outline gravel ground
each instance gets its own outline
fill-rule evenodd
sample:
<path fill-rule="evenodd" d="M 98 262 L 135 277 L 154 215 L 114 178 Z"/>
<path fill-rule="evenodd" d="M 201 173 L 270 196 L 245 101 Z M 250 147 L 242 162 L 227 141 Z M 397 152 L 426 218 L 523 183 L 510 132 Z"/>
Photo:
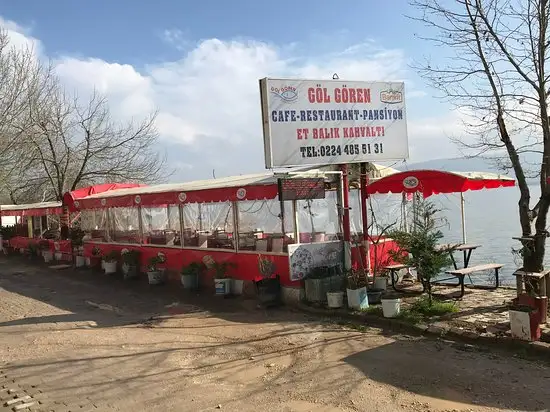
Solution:
<path fill-rule="evenodd" d="M 131 284 L 89 272 L 55 271 L 12 257 L 0 260 L 0 411 L 13 409 L 4 403 L 18 396 L 22 398 L 15 406 L 27 403 L 31 409 L 49 411 L 205 411 L 212 410 L 239 411 L 484 411 L 507 410 L 541 411 L 550 406 L 550 367 L 543 362 L 525 361 L 509 353 L 497 353 L 470 346 L 392 333 L 372 328 L 350 329 L 287 310 L 264 311 L 256 309 L 253 301 L 190 296 L 173 287 L 150 288 L 140 282 Z"/>

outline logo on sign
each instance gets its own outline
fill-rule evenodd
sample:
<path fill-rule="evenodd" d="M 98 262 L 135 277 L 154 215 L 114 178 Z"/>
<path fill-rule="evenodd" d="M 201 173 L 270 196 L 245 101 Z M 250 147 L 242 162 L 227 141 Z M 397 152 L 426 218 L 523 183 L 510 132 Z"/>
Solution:
<path fill-rule="evenodd" d="M 403 101 L 403 97 L 402 92 L 393 90 L 387 90 L 385 91 L 381 91 L 380 94 L 380 101 L 384 103 L 391 104 L 401 103 Z"/>
<path fill-rule="evenodd" d="M 74 204 L 75 207 L 78 208 L 79 208 L 79 201 L 75 201 Z"/>
<path fill-rule="evenodd" d="M 137 204 L 140 204 L 141 202 L 141 197 L 138 195 L 136 195 L 134 201 L 135 199 L 135 203 Z"/>
<path fill-rule="evenodd" d="M 290 86 L 283 86 L 279 88 L 275 87 L 271 87 L 270 91 L 274 95 L 285 102 L 291 103 L 292 102 L 296 101 L 298 97 L 298 93 L 296 87 Z"/>
<path fill-rule="evenodd" d="M 102 206 L 105 206 L 107 202 L 106 203 L 106 199 L 101 199 L 100 203 L 101 203 Z"/>
<path fill-rule="evenodd" d="M 403 181 L 403 186 L 407 189 L 412 189 L 416 188 L 419 184 L 419 180 L 416 177 L 412 176 L 408 176 L 410 177 L 406 177 Z"/>
<path fill-rule="evenodd" d="M 185 203 L 186 197 L 186 193 L 182 192 L 178 194 L 178 200 L 183 203 L 184 201 Z"/>

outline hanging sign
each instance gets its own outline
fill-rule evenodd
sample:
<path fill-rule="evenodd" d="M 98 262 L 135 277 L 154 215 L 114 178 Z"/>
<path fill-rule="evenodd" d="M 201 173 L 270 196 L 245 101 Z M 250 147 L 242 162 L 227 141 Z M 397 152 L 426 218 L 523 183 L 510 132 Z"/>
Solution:
<path fill-rule="evenodd" d="M 278 179 L 279 193 L 279 201 L 294 200 L 319 199 L 325 199 L 325 191 L 324 178 L 290 178 L 286 179 Z"/>

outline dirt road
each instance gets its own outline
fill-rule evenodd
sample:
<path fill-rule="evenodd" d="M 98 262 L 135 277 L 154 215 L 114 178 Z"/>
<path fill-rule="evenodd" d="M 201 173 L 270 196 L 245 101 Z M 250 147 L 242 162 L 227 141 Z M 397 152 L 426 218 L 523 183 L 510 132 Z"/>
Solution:
<path fill-rule="evenodd" d="M 28 396 L 35 409 L 49 411 L 207 411 L 212 410 L 239 411 L 470 411 L 514 410 L 537 411 L 550 407 L 550 367 L 541 363 L 524 361 L 509 354 L 490 353 L 461 345 L 384 332 L 377 329 L 353 330 L 285 310 L 263 311 L 255 309 L 253 301 L 216 300 L 212 297 L 187 296 L 176 288 L 163 287 L 151 289 L 145 285 L 129 284 L 97 274 L 67 271 L 57 272 L 28 265 L 26 261 L 0 258 L 0 382 L 2 403 L 17 393 Z"/>

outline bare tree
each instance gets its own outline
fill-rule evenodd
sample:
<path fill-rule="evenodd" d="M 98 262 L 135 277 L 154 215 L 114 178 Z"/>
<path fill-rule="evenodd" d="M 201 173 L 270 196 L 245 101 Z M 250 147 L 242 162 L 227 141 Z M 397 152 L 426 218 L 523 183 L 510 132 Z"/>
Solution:
<path fill-rule="evenodd" d="M 37 99 L 29 104 L 28 117 L 31 126 L 21 130 L 27 143 L 21 155 L 22 160 L 18 173 L 17 182 L 12 181 L 10 193 L 14 199 L 32 196 L 52 200 L 61 200 L 64 193 L 86 185 L 109 182 L 155 182 L 166 176 L 165 169 L 165 158 L 160 155 L 157 149 L 158 134 L 155 127 L 155 113 L 142 120 L 125 123 L 117 122 L 112 119 L 106 98 L 94 92 L 84 105 L 78 98 L 68 96 L 58 85 L 53 92 L 41 99 Z"/>
<path fill-rule="evenodd" d="M 11 43 L 8 32 L 0 27 L 0 191 L 5 192 L 5 182 L 15 175 L 18 169 L 14 166 L 21 165 L 20 150 L 26 143 L 23 134 L 26 128 L 28 116 L 28 111 L 30 102 L 41 99 L 41 95 L 48 94 L 51 86 L 52 70 L 51 66 L 44 66 L 38 59 L 32 47 L 16 47 Z"/>
<path fill-rule="evenodd" d="M 547 237 L 547 216 L 550 205 L 550 189 L 546 179 L 550 176 L 550 124 L 548 115 L 549 75 L 546 70 L 550 42 L 548 36 L 548 21 L 550 14 L 548 0 L 411 0 L 411 4 L 421 13 L 413 18 L 434 30 L 435 34 L 418 36 L 451 53 L 447 59 L 430 60 L 418 65 L 420 73 L 441 93 L 441 97 L 467 112 L 466 128 L 474 137 L 473 141 L 467 143 L 461 135 L 461 144 L 478 155 L 492 152 L 505 157 L 507 165 L 514 171 L 520 191 L 519 206 L 519 217 L 522 233 L 524 269 L 532 271 L 542 271 Z M 527 179 L 528 170 L 525 159 L 526 153 L 533 153 L 541 157 L 537 172 L 542 195 L 533 206 Z"/>

